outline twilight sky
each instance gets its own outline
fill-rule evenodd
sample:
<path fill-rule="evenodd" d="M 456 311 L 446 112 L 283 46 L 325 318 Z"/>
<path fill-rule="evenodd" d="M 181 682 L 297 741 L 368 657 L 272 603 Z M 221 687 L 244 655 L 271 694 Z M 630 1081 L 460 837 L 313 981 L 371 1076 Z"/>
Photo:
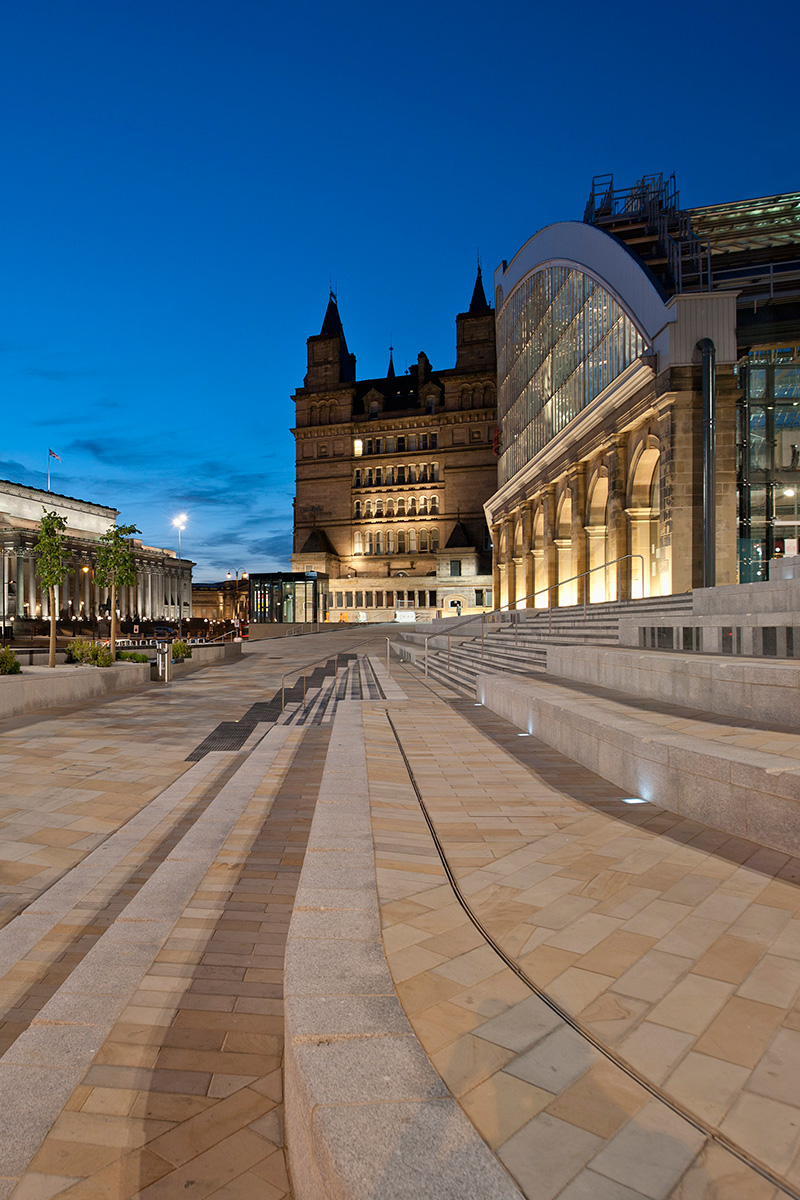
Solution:
<path fill-rule="evenodd" d="M 405 0 L 404 5 L 303 0 L 288 6 L 253 0 L 7 0 L 0 8 L 0 478 L 46 487 L 47 448 L 55 449 L 52 490 L 117 507 L 151 545 L 174 546 L 173 515 L 188 513 L 183 552 L 196 561 L 195 580 L 219 579 L 230 569 L 288 569 L 293 488 L 292 394 L 305 375 L 305 339 L 320 330 L 332 279 L 359 378 L 385 374 L 390 336 L 400 372 L 424 349 L 436 369 L 454 365 L 455 315 L 469 304 L 479 249 L 486 278 L 543 224 L 581 217 L 593 175 L 611 172 L 623 187 L 646 173 L 675 171 L 686 207 L 800 188 L 796 142 L 795 3 L 767 0 L 755 8 L 738 0 L 548 4 Z"/>

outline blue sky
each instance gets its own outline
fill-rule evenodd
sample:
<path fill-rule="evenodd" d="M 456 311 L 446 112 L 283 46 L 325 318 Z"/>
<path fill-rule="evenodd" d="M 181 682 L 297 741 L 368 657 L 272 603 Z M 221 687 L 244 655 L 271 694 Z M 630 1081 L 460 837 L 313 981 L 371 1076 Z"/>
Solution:
<path fill-rule="evenodd" d="M 557 219 L 580 219 L 594 174 L 612 172 L 622 186 L 649 172 L 676 172 L 684 205 L 697 205 L 798 189 L 794 49 L 798 10 L 788 3 L 717 3 L 536 5 L 516 0 L 501 6 L 437 0 L 402 4 L 301 2 L 289 7 L 239 0 L 70 0 L 7 2 L 0 9 L 0 163 L 0 477 L 43 486 L 49 446 L 62 456 L 53 466 L 53 490 L 118 507 L 152 545 L 173 545 L 172 516 L 185 510 L 184 554 L 196 561 L 195 579 L 221 578 L 228 569 L 268 570 L 288 567 L 293 487 L 292 391 L 304 380 L 306 337 L 319 331 L 332 278 L 359 377 L 385 374 L 390 336 L 400 371 L 424 349 L 436 368 L 454 365 L 454 316 L 469 304 L 479 248 L 486 277 L 539 227 Z"/>

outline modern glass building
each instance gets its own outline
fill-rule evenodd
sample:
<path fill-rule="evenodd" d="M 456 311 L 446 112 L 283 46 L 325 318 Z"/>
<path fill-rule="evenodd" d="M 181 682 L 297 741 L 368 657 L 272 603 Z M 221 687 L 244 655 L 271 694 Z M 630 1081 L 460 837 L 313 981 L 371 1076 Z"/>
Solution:
<path fill-rule="evenodd" d="M 310 573 L 251 574 L 249 581 L 250 597 L 250 622 L 257 624 L 285 624 L 314 623 L 325 619 L 329 602 L 327 577 Z"/>
<path fill-rule="evenodd" d="M 754 582 L 768 578 L 769 562 L 776 557 L 796 555 L 800 550 L 800 521 L 797 514 L 800 497 L 800 355 L 788 348 L 752 352 L 740 365 L 741 398 L 737 424 L 737 445 L 739 456 L 739 528 L 738 549 L 740 582 Z"/>

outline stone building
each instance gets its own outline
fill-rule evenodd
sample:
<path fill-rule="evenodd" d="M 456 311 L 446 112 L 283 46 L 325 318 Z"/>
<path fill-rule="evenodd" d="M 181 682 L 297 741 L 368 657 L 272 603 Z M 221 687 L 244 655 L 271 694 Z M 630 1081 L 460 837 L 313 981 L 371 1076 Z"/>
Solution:
<path fill-rule="evenodd" d="M 308 373 L 296 395 L 296 491 L 292 566 L 294 571 L 328 577 L 328 619 L 386 620 L 405 610 L 419 615 L 492 607 L 489 539 L 482 505 L 496 487 L 496 366 L 494 312 L 486 300 L 479 269 L 469 309 L 456 317 L 456 365 L 452 369 L 435 370 L 423 352 L 406 374 L 396 375 L 391 354 L 386 378 L 357 380 L 355 356 L 349 353 L 335 295 L 331 295 L 320 334 L 308 339 Z"/>
<path fill-rule="evenodd" d="M 67 521 L 65 536 L 70 568 L 66 583 L 55 591 L 58 615 L 61 620 L 91 620 L 107 610 L 111 590 L 96 585 L 94 578 L 98 540 L 116 521 L 118 513 L 115 509 L 6 481 L 0 481 L 0 549 L 2 572 L 2 614 L 21 633 L 27 619 L 49 619 L 49 593 L 40 586 L 36 571 L 35 545 L 43 510 L 55 511 Z M 132 539 L 137 575 L 136 585 L 118 589 L 118 610 L 122 618 L 173 619 L 191 616 L 191 561 L 179 559 L 172 550 L 145 546 L 139 539 Z"/>
<path fill-rule="evenodd" d="M 800 484 L 800 194 L 681 210 L 674 180 L 650 175 L 629 189 L 616 189 L 610 176 L 595 181 L 583 222 L 561 222 L 541 230 L 495 272 L 500 443 L 498 488 L 485 507 L 495 546 L 494 591 L 500 605 L 532 607 L 678 593 L 697 586 L 766 579 L 772 557 L 798 551 L 798 495 Z"/>

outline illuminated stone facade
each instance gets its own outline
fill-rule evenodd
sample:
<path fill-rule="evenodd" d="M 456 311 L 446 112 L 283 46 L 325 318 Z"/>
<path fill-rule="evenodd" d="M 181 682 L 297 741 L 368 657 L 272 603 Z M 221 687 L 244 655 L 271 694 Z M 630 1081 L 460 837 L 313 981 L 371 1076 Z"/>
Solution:
<path fill-rule="evenodd" d="M 766 562 L 776 544 L 744 524 L 744 497 L 776 511 L 777 473 L 768 482 L 763 448 L 743 455 L 741 429 L 752 429 L 752 442 L 763 445 L 763 433 L 742 409 L 741 379 L 760 364 L 772 371 L 786 395 L 800 393 L 800 369 L 790 367 L 800 336 L 796 315 L 800 237 L 800 196 L 768 230 L 758 220 L 768 202 L 748 202 L 749 210 L 728 215 L 726 207 L 682 212 L 672 182 L 651 176 L 621 194 L 607 181 L 592 195 L 585 222 L 562 222 L 541 230 L 495 272 L 500 446 L 498 489 L 485 506 L 494 541 L 494 592 L 500 606 L 539 607 L 681 593 L 707 582 L 725 584 L 765 576 L 766 569 L 745 575 L 743 545 L 752 561 Z M 713 380 L 715 419 L 711 474 L 703 459 L 704 361 Z M 800 431 L 777 452 L 800 476 Z M 766 480 L 745 479 L 742 463 L 752 458 Z M 783 509 L 795 504 L 793 537 L 797 539 L 796 489 L 785 487 Z M 708 512 L 713 520 L 713 549 L 703 542 Z M 728 235 L 732 220 L 739 220 L 736 242 Z"/>
<path fill-rule="evenodd" d="M 349 353 L 335 298 L 331 296 L 320 335 L 308 338 L 308 370 L 303 387 L 296 392 L 296 487 L 293 571 L 315 571 L 328 577 L 328 619 L 333 620 L 385 620 L 406 609 L 420 616 L 492 607 L 490 549 L 482 505 L 496 487 L 496 366 L 494 312 L 486 301 L 479 272 L 469 310 L 456 318 L 457 366 L 436 372 L 423 352 L 405 375 L 396 375 L 391 358 L 386 378 L 356 380 L 355 357 Z"/>
<path fill-rule="evenodd" d="M 94 577 L 98 540 L 116 521 L 118 513 L 115 509 L 6 481 L 0 481 L 0 551 L 2 555 L 2 611 L 8 622 L 21 631 L 27 619 L 46 619 L 50 617 L 48 590 L 41 587 L 36 572 L 35 546 L 39 531 L 39 521 L 44 510 L 57 512 L 67 521 L 65 537 L 70 570 L 64 585 L 55 590 L 59 620 L 92 620 L 101 614 L 109 603 L 110 591 L 95 584 Z M 137 575 L 136 585 L 119 589 L 117 598 L 118 610 L 122 619 L 174 619 L 192 616 L 191 560 L 178 560 L 174 551 L 146 546 L 138 539 L 132 539 Z"/>

